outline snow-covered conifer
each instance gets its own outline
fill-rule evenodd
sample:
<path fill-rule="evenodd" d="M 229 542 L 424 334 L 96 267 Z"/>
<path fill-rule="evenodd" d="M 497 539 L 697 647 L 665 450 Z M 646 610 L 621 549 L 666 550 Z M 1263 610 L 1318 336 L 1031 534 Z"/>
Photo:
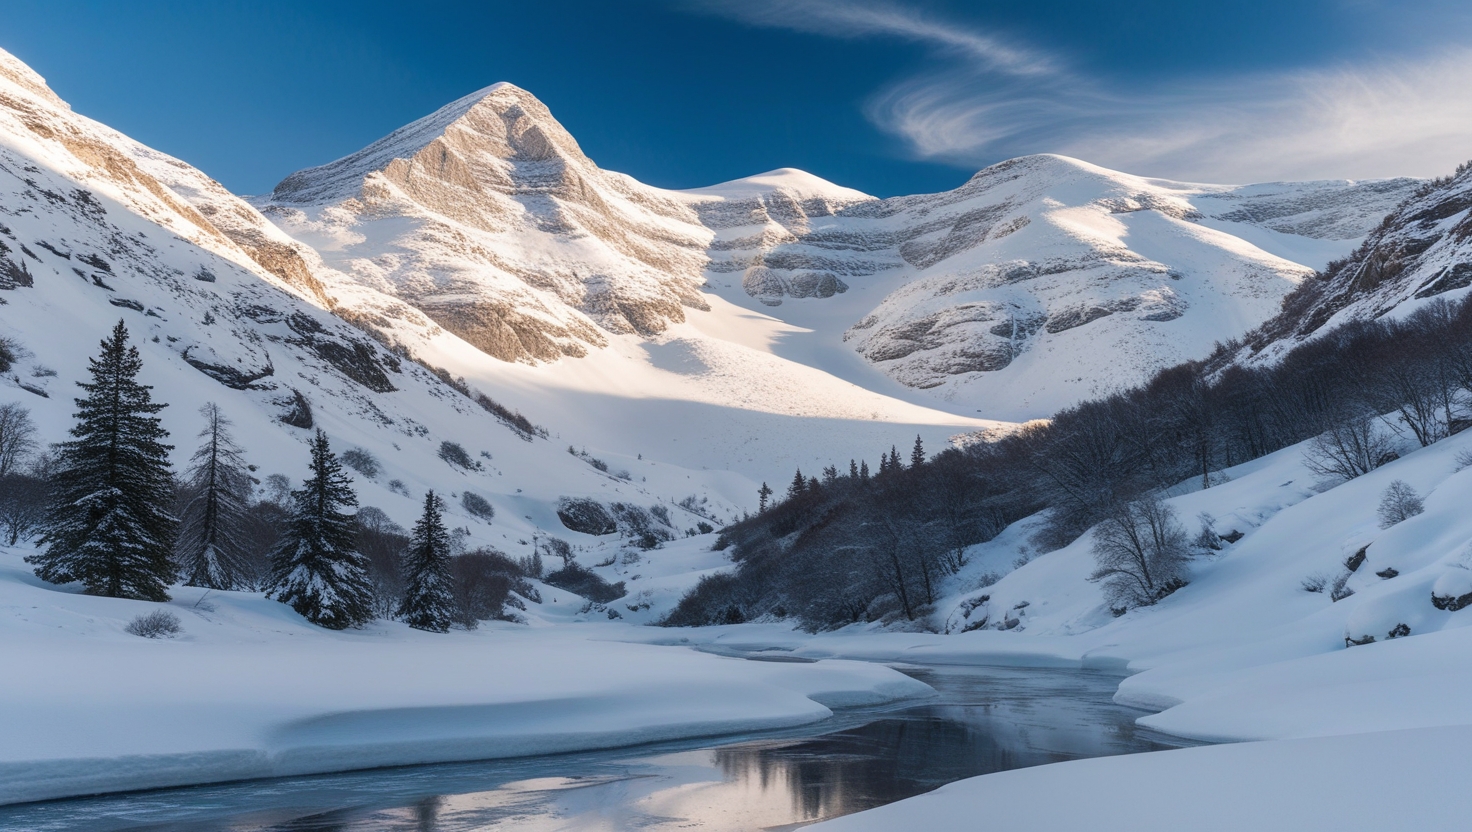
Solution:
<path fill-rule="evenodd" d="M 454 599 L 450 563 L 450 539 L 442 519 L 443 501 L 431 489 L 426 495 L 423 514 L 414 527 L 411 541 L 404 555 L 403 571 L 405 583 L 405 594 L 396 615 L 413 628 L 435 632 L 448 632 L 454 611 Z"/>
<path fill-rule="evenodd" d="M 292 513 L 271 557 L 271 575 L 267 589 L 268 595 L 288 605 L 317 625 L 338 630 L 372 621 L 372 589 L 365 558 L 356 551 L 355 517 L 343 510 L 357 505 L 357 498 L 339 460 L 332 454 L 327 437 L 319 428 L 311 445 L 310 475 L 300 490 L 292 492 Z"/>
<path fill-rule="evenodd" d="M 79 581 L 93 594 L 157 601 L 168 600 L 167 588 L 176 574 L 171 556 L 178 523 L 170 510 L 173 499 L 173 481 L 167 454 L 173 447 L 162 442 L 168 435 L 156 414 L 167 405 L 151 401 L 150 387 L 136 381 L 142 364 L 137 348 L 128 344 L 128 332 L 121 319 L 108 337 L 101 342 L 101 355 L 88 361 L 92 380 L 79 383 L 87 395 L 75 401 L 78 408 L 70 439 L 59 446 L 51 500 L 41 539 L 46 549 L 28 558 L 42 579 L 56 583 Z"/>
<path fill-rule="evenodd" d="M 199 435 L 204 441 L 191 459 L 191 465 L 186 475 L 186 500 L 182 513 L 176 555 L 185 584 L 227 590 L 246 588 L 251 579 L 248 557 L 243 547 L 245 516 L 249 509 L 250 477 L 240 449 L 229 433 L 231 423 L 214 403 L 208 403 L 199 410 L 207 422 Z"/>

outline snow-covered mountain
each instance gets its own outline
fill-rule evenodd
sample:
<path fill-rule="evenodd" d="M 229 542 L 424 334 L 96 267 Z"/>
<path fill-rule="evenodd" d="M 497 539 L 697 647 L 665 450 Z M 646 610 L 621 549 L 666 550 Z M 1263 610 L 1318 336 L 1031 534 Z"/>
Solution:
<path fill-rule="evenodd" d="M 193 449 L 200 405 L 216 401 L 232 421 L 259 479 L 279 472 L 297 482 L 305 473 L 306 441 L 314 427 L 325 428 L 337 449 L 364 448 L 379 459 L 382 473 L 356 478 L 362 504 L 381 507 L 402 524 L 413 520 L 426 487 L 448 496 L 452 525 L 469 528 L 473 539 L 518 554 L 530 553 L 533 534 L 552 534 L 589 544 L 595 539 L 566 530 L 554 512 L 562 496 L 669 506 L 681 531 L 699 519 L 672 504 L 688 496 L 717 522 L 737 514 L 754 484 L 736 475 L 696 472 L 632 458 L 602 472 L 566 448 L 581 436 L 541 437 L 507 425 L 475 399 L 485 388 L 458 389 L 402 352 L 396 354 L 331 312 L 339 292 L 358 309 L 397 309 L 426 333 L 434 327 L 409 306 L 349 281 L 203 173 L 72 112 L 29 67 L 0 52 L 0 332 L 21 349 L 21 359 L 0 383 L 0 401 L 20 403 L 32 411 L 44 442 L 61 441 L 71 420 L 72 400 L 103 335 L 122 317 L 143 354 L 144 379 L 169 406 L 163 415 L 181 463 Z M 438 455 L 445 441 L 461 444 L 474 459 L 472 468 L 451 466 Z M 464 511 L 459 497 L 467 492 L 483 497 L 497 510 L 494 520 Z M 450 333 L 438 333 L 445 348 L 476 352 Z"/>
<path fill-rule="evenodd" d="M 461 99 L 342 160 L 287 176 L 261 205 L 282 227 L 321 250 L 329 262 L 362 282 L 406 299 L 442 326 L 500 360 L 552 360 L 564 355 L 579 357 L 607 343 L 605 332 L 655 335 L 684 318 L 684 307 L 707 308 L 697 291 L 707 233 L 682 203 L 624 176 L 599 170 L 538 99 L 510 84 L 498 84 Z"/>
<path fill-rule="evenodd" d="M 716 288 L 735 284 L 724 276 L 741 274 L 741 289 L 769 306 L 789 298 L 818 297 L 840 310 L 778 309 L 773 314 L 822 330 L 831 345 L 834 324 L 843 323 L 840 339 L 889 376 L 909 387 L 925 389 L 957 409 L 1010 420 L 1041 416 L 1086 397 L 1143 380 L 1155 369 L 1202 355 L 1276 312 L 1281 298 L 1333 254 L 1345 252 L 1415 185 L 1411 180 L 1297 183 L 1235 187 L 1184 184 L 1123 174 L 1064 157 L 1047 155 L 1020 158 L 984 169 L 955 192 L 855 202 L 830 213 L 814 212 L 779 228 L 760 215 L 742 226 L 719 226 L 707 273 Z"/>
<path fill-rule="evenodd" d="M 467 96 L 346 158 L 288 176 L 257 205 L 277 224 L 358 284 L 400 299 L 496 359 L 526 363 L 554 362 L 539 375 L 553 386 L 586 372 L 556 362 L 610 350 L 624 334 L 657 350 L 677 341 L 679 353 L 726 353 L 770 320 L 788 325 L 764 350 L 793 365 L 695 382 L 696 399 L 729 403 L 728 384 L 765 385 L 814 367 L 872 392 L 959 413 L 1011 420 L 1038 417 L 1089 396 L 1141 381 L 1157 368 L 1207 354 L 1215 343 L 1239 336 L 1276 312 L 1281 298 L 1328 259 L 1346 254 L 1416 183 L 1412 180 L 1288 183 L 1239 187 L 1185 184 L 1121 174 L 1060 156 L 1025 157 L 990 167 L 953 192 L 879 200 L 790 168 L 691 191 L 664 191 L 597 167 L 542 103 L 521 88 L 499 84 Z M 715 300 L 746 310 L 743 323 L 717 323 L 732 311 Z M 605 371 L 636 376 L 642 369 L 614 361 Z M 703 331 L 691 337 L 671 329 L 685 322 Z M 376 310 L 357 319 L 394 320 Z"/>

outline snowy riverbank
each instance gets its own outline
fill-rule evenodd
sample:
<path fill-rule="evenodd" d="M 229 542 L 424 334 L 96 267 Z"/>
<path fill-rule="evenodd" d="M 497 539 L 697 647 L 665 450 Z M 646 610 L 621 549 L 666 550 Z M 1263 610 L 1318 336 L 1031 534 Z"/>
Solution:
<path fill-rule="evenodd" d="M 857 662 L 780 663 L 747 661 L 681 649 L 600 640 L 623 628 L 586 625 L 529 627 L 494 623 L 472 633 L 426 634 L 384 621 L 360 631 L 328 632 L 307 624 L 284 606 L 247 593 L 213 593 L 195 608 L 200 591 L 181 587 L 169 608 L 181 616 L 185 633 L 177 639 L 146 640 L 122 632 L 129 618 L 160 605 L 59 592 L 31 578 L 17 551 L 0 550 L 0 658 L 8 670 L 0 694 L 0 802 L 9 803 L 112 791 L 405 764 L 542 754 L 793 725 L 824 719 L 831 709 L 930 695 L 929 687 L 881 665 Z"/>

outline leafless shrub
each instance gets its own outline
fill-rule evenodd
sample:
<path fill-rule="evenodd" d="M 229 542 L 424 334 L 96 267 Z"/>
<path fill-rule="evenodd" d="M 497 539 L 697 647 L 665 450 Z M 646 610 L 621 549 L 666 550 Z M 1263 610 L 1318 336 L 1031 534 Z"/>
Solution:
<path fill-rule="evenodd" d="M 487 522 L 491 522 L 495 515 L 494 507 L 484 498 L 470 491 L 462 492 L 461 505 L 470 514 Z"/>
<path fill-rule="evenodd" d="M 442 441 L 437 452 L 438 456 L 452 466 L 467 470 L 483 470 L 482 464 L 472 458 L 461 444 L 450 441 Z"/>
<path fill-rule="evenodd" d="M 367 479 L 374 479 L 382 471 L 382 466 L 378 459 L 371 452 L 361 448 L 351 448 L 342 452 L 340 456 L 342 462 Z"/>
<path fill-rule="evenodd" d="M 1388 528 L 1411 517 L 1424 513 L 1424 503 L 1413 488 L 1403 481 L 1397 479 L 1388 486 L 1377 509 L 1381 528 Z"/>
<path fill-rule="evenodd" d="M 130 621 L 124 628 L 126 632 L 133 635 L 146 638 L 167 638 L 172 637 L 182 632 L 180 620 L 174 613 L 166 610 L 155 610 L 148 613 L 139 615 Z"/>

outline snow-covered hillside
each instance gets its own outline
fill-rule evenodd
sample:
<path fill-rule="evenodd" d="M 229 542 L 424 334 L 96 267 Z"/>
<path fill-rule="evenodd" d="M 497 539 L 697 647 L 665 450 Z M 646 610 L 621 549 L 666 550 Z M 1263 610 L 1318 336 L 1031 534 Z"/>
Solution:
<path fill-rule="evenodd" d="M 1452 177 L 1422 184 L 1413 195 L 1385 218 L 1354 253 L 1332 264 L 1320 277 L 1297 292 L 1281 314 L 1268 321 L 1245 338 L 1245 352 L 1231 357 L 1270 362 L 1299 342 L 1349 322 L 1405 316 L 1438 299 L 1459 300 L 1472 284 L 1472 218 L 1472 166 L 1464 165 Z"/>

